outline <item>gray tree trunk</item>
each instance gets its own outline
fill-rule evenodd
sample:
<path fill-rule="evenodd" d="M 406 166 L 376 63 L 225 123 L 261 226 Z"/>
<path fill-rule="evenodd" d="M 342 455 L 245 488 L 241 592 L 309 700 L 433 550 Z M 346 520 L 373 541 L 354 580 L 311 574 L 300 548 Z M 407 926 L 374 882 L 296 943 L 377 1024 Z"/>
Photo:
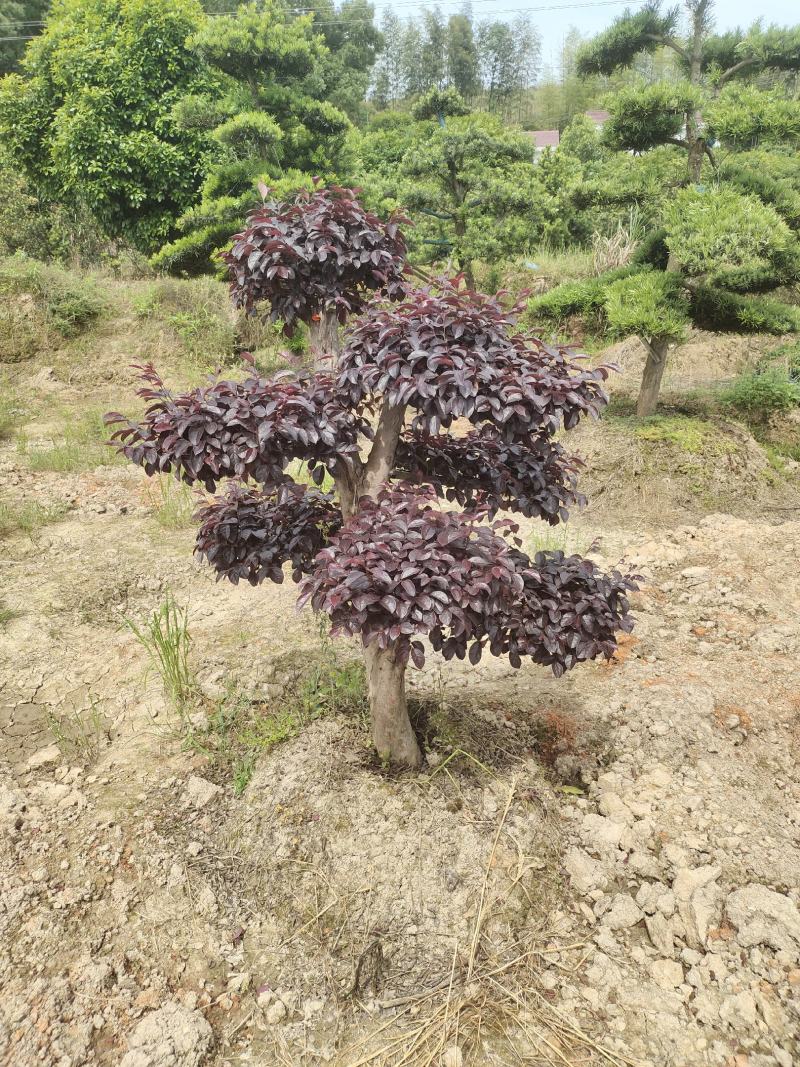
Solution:
<path fill-rule="evenodd" d="M 648 344 L 648 354 L 644 370 L 639 394 L 637 402 L 636 413 L 637 417 L 645 417 L 653 414 L 656 409 L 667 357 L 668 343 L 666 339 L 654 338 Z"/>
<path fill-rule="evenodd" d="M 382 650 L 373 644 L 365 647 L 365 657 L 373 740 L 379 755 L 391 763 L 417 770 L 421 766 L 423 757 L 409 719 L 405 689 L 406 664 L 398 662 L 396 646 Z M 370 454 L 366 463 L 344 464 L 336 479 L 337 490 L 345 522 L 357 511 L 359 500 L 365 496 L 375 497 L 390 477 L 394 463 L 395 453 L 404 422 L 405 408 L 384 403 L 378 421 Z"/>
<path fill-rule="evenodd" d="M 385 650 L 378 649 L 376 645 L 369 645 L 365 650 L 368 689 L 372 723 L 372 736 L 375 747 L 381 759 L 417 770 L 422 764 L 422 754 L 409 719 L 405 689 L 405 675 L 406 665 L 397 662 L 395 650 L 392 646 Z"/>
<path fill-rule="evenodd" d="M 320 315 L 319 319 L 310 323 L 309 332 L 310 348 L 315 368 L 333 370 L 341 348 L 338 319 L 334 310 L 326 309 Z"/>

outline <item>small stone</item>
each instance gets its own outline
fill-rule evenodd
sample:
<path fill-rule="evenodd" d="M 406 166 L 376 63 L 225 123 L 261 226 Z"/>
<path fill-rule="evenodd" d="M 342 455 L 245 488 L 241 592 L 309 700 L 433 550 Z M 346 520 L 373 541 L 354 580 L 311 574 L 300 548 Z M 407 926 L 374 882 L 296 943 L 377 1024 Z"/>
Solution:
<path fill-rule="evenodd" d="M 684 977 L 683 968 L 679 962 L 667 959 L 655 961 L 652 966 L 652 975 L 655 982 L 660 988 L 666 990 L 675 988 L 682 984 Z"/>
<path fill-rule="evenodd" d="M 275 1000 L 268 1008 L 265 1014 L 265 1019 L 268 1024 L 275 1025 L 279 1023 L 286 1017 L 287 1013 L 286 1005 L 280 1000 Z"/>
<path fill-rule="evenodd" d="M 464 1059 L 462 1051 L 459 1047 L 454 1045 L 447 1048 L 443 1053 L 441 1062 L 443 1067 L 463 1067 Z"/>
<path fill-rule="evenodd" d="M 62 759 L 62 754 L 57 744 L 52 744 L 44 748 L 40 749 L 31 756 L 26 762 L 25 769 L 29 771 L 40 769 L 44 767 L 58 763 Z"/>
<path fill-rule="evenodd" d="M 200 808 L 207 806 L 216 796 L 222 792 L 221 788 L 213 783 L 199 776 L 191 775 L 187 781 L 183 797 L 184 805 Z"/>
<path fill-rule="evenodd" d="M 195 857 L 199 855 L 203 851 L 203 846 L 200 842 L 196 841 L 191 841 L 187 846 L 186 851 L 190 856 Z"/>
<path fill-rule="evenodd" d="M 752 994 L 747 989 L 736 994 L 725 998 L 720 1006 L 720 1018 L 734 1029 L 738 1030 L 749 1031 L 755 1026 L 757 1015 L 756 1003 Z"/>
<path fill-rule="evenodd" d="M 793 961 L 800 960 L 800 913 L 796 905 L 786 896 L 759 884 L 753 884 L 729 894 L 726 903 L 727 917 L 737 929 L 737 941 L 742 947 L 747 948 L 761 944 L 767 945 L 778 951 L 785 950 Z"/>
<path fill-rule="evenodd" d="M 585 893 L 598 886 L 605 886 L 607 879 L 600 864 L 594 860 L 582 849 L 574 847 L 568 850 L 564 858 L 564 866 L 569 874 L 573 885 L 578 892 Z"/>
<path fill-rule="evenodd" d="M 697 890 L 705 886 L 710 882 L 716 880 L 721 873 L 721 868 L 714 866 L 706 866 L 692 870 L 684 867 L 678 870 L 673 881 L 673 891 L 677 899 L 688 901 Z"/>
<path fill-rule="evenodd" d="M 598 844 L 608 846 L 614 846 L 618 845 L 626 829 L 625 825 L 600 815 L 590 813 L 584 817 L 581 829 L 581 834 L 585 843 L 590 846 Z"/>
<path fill-rule="evenodd" d="M 650 939 L 654 947 L 665 957 L 671 957 L 673 953 L 673 931 L 668 921 L 660 912 L 653 915 L 645 916 L 645 925 Z"/>
<path fill-rule="evenodd" d="M 128 1038 L 129 1050 L 120 1062 L 120 1067 L 160 1067 L 166 1063 L 174 1067 L 199 1067 L 210 1050 L 213 1042 L 213 1033 L 210 1025 L 200 1012 L 190 1010 L 176 1002 L 168 1001 L 160 1008 L 147 1014 L 134 1029 Z"/>
<path fill-rule="evenodd" d="M 626 929 L 635 925 L 643 918 L 642 913 L 631 896 L 627 894 L 616 894 L 613 899 L 611 907 L 602 920 L 603 924 L 613 930 Z"/>

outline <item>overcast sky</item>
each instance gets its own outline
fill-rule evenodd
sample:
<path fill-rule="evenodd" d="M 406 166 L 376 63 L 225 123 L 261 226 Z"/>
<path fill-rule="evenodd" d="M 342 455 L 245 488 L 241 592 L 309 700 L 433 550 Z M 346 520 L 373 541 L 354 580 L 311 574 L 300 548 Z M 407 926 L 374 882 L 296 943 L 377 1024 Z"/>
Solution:
<path fill-rule="evenodd" d="M 529 12 L 542 37 L 544 62 L 556 67 L 564 35 L 574 26 L 587 35 L 596 34 L 612 22 L 615 17 L 627 8 L 636 9 L 643 5 L 629 0 L 572 0 L 531 0 L 526 4 L 521 0 L 472 0 L 472 9 L 475 20 L 491 16 L 508 19 L 521 12 Z M 718 0 L 715 7 L 716 24 L 719 29 L 729 29 L 738 26 L 747 26 L 760 17 L 765 23 L 792 24 L 800 23 L 800 7 L 797 0 L 760 0 L 756 3 L 739 0 Z M 418 14 L 423 7 L 434 7 L 433 2 L 421 3 L 416 0 L 375 0 L 378 20 L 387 7 L 401 17 Z M 462 9 L 464 0 L 441 0 L 438 5 L 446 16 Z"/>

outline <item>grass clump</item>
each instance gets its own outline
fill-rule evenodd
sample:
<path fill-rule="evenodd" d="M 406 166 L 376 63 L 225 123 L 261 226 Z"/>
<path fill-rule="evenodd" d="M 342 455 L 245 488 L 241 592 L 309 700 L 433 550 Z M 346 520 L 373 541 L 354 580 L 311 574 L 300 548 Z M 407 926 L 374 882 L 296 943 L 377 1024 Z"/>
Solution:
<path fill-rule="evenodd" d="M 26 456 L 30 469 L 36 471 L 74 472 L 93 469 L 99 466 L 118 464 L 125 461 L 107 442 L 110 433 L 103 422 L 102 411 L 86 411 L 79 419 L 66 425 L 63 435 L 46 446 L 30 446 L 24 436 L 19 439 L 19 448 Z"/>
<path fill-rule="evenodd" d="M 792 380 L 778 368 L 741 375 L 727 388 L 720 395 L 720 402 L 725 406 L 731 408 L 749 422 L 758 424 L 767 422 L 773 415 L 787 412 L 800 405 L 800 384 Z"/>
<path fill-rule="evenodd" d="M 47 712 L 48 726 L 55 742 L 65 758 L 73 764 L 78 763 L 88 765 L 94 762 L 99 754 L 101 747 L 111 741 L 111 729 L 108 721 L 101 708 L 99 699 L 90 695 L 90 703 L 88 708 L 73 711 L 60 716 L 55 715 L 52 711 Z"/>
<path fill-rule="evenodd" d="M 152 501 L 154 508 L 154 517 L 159 526 L 165 529 L 175 530 L 186 528 L 193 525 L 193 516 L 197 506 L 197 502 L 190 488 L 185 483 L 177 481 L 174 477 L 164 475 L 157 479 L 158 493 Z"/>
<path fill-rule="evenodd" d="M 20 616 L 20 612 L 8 606 L 5 601 L 0 600 L 0 631 L 5 631 L 7 628 L 9 623 Z"/>
<path fill-rule="evenodd" d="M 761 360 L 759 364 L 760 369 L 782 369 L 790 381 L 800 383 L 800 339 L 778 345 L 767 353 Z"/>
<path fill-rule="evenodd" d="M 55 336 L 66 339 L 76 336 L 86 329 L 101 315 L 105 305 L 98 288 L 92 281 L 51 264 L 45 264 L 20 253 L 0 261 L 0 361 L 13 362 L 28 358 L 52 343 Z"/>
<path fill-rule="evenodd" d="M 134 309 L 139 318 L 163 323 L 176 335 L 186 355 L 200 364 L 213 366 L 229 361 L 233 355 L 236 343 L 236 322 L 230 306 L 226 289 L 220 282 L 210 278 L 191 279 L 163 279 L 151 285 L 144 295 L 135 302 Z"/>
<path fill-rule="evenodd" d="M 616 427 L 640 440 L 658 444 L 670 445 L 689 455 L 696 456 L 711 452 L 717 453 L 730 450 L 734 446 L 714 432 L 714 424 L 699 418 L 680 414 L 656 415 L 645 418 L 639 418 L 628 416 L 616 416 L 607 414 L 605 420 L 609 427 Z"/>
<path fill-rule="evenodd" d="M 183 713 L 196 693 L 195 679 L 189 664 L 189 651 L 191 643 L 188 622 L 188 607 L 179 608 L 171 593 L 167 593 L 163 603 L 141 627 L 128 619 L 124 620 L 127 626 L 147 652 L 152 664 L 161 676 L 165 694 L 174 707 Z"/>
<path fill-rule="evenodd" d="M 62 518 L 68 510 L 67 506 L 63 504 L 44 505 L 35 501 L 16 503 L 0 500 L 0 540 L 16 534 L 23 534 L 33 538 L 41 528 Z"/>
<path fill-rule="evenodd" d="M 0 441 L 6 439 L 11 436 L 17 424 L 22 418 L 24 414 L 23 410 L 19 407 L 19 403 L 16 397 L 10 392 L 4 392 L 0 397 Z"/>

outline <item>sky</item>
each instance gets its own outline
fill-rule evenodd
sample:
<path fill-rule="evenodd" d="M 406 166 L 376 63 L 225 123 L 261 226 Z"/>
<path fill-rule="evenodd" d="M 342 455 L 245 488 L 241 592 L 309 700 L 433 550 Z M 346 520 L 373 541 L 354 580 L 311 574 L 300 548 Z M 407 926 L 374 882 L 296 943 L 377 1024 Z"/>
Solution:
<path fill-rule="evenodd" d="M 600 32 L 628 7 L 635 10 L 643 5 L 633 0 L 555 0 L 477 0 L 470 0 L 475 20 L 487 17 L 511 19 L 518 13 L 529 12 L 542 37 L 542 57 L 545 64 L 557 69 L 561 47 L 565 34 L 573 27 L 590 36 Z M 749 25 L 759 16 L 765 23 L 790 24 L 800 23 L 800 11 L 797 0 L 761 0 L 756 4 L 742 0 L 717 0 L 715 8 L 716 25 L 720 31 Z M 433 0 L 424 4 L 416 0 L 375 0 L 377 21 L 381 18 L 382 12 L 388 8 L 402 18 L 419 14 L 422 8 L 435 6 Z M 439 6 L 446 15 L 461 11 L 464 0 L 439 0 Z"/>

